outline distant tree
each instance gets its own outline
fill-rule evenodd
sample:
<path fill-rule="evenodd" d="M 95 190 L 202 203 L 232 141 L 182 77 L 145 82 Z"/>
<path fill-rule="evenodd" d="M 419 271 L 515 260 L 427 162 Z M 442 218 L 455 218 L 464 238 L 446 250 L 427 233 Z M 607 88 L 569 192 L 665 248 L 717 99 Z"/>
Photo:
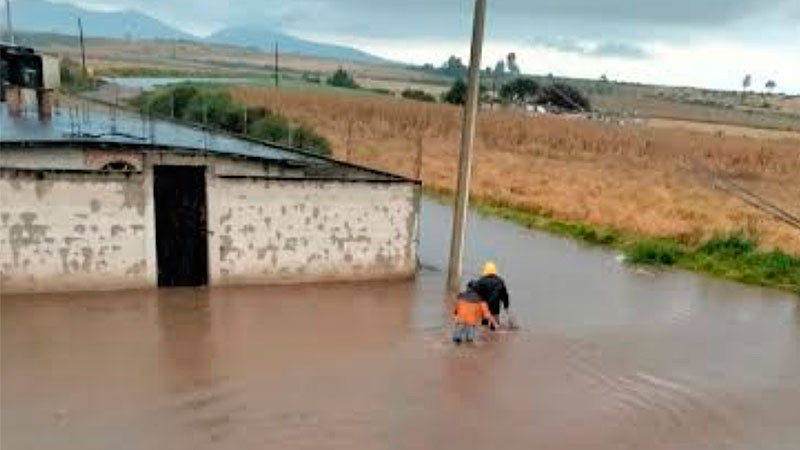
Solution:
<path fill-rule="evenodd" d="M 752 83 L 752 76 L 748 73 L 744 78 L 742 84 L 744 92 L 745 91 L 749 89 L 751 87 Z"/>
<path fill-rule="evenodd" d="M 467 84 L 462 79 L 458 79 L 451 87 L 448 91 L 441 95 L 442 102 L 458 105 L 464 105 L 466 104 L 468 88 Z M 485 95 L 488 89 L 486 85 L 480 84 L 479 87 L 479 102 L 488 100 L 487 96 Z"/>
<path fill-rule="evenodd" d="M 402 97 L 408 99 L 426 102 L 436 102 L 436 98 L 432 95 L 424 91 L 417 89 L 405 89 L 401 94 Z"/>
<path fill-rule="evenodd" d="M 442 101 L 446 103 L 457 105 L 463 105 L 466 103 L 467 93 L 467 85 L 462 79 L 458 79 L 458 80 L 454 82 L 450 89 L 442 95 Z"/>
<path fill-rule="evenodd" d="M 506 73 L 506 68 L 505 61 L 501 60 L 496 63 L 494 71 L 494 76 L 500 78 L 504 77 Z"/>
<path fill-rule="evenodd" d="M 354 79 L 348 72 L 341 68 L 339 68 L 329 79 L 328 77 L 327 83 L 332 86 L 354 89 L 360 88 Z"/>
<path fill-rule="evenodd" d="M 600 76 L 598 83 L 593 83 L 593 88 L 592 92 L 599 94 L 609 94 L 613 92 L 613 87 L 611 81 L 606 74 Z"/>
<path fill-rule="evenodd" d="M 539 83 L 533 79 L 529 78 L 521 77 L 513 80 L 505 84 L 501 87 L 499 95 L 502 100 L 507 103 L 512 103 L 522 105 L 534 102 L 540 89 Z"/>
<path fill-rule="evenodd" d="M 448 59 L 443 65 L 440 71 L 445 75 L 455 78 L 466 78 L 468 69 L 464 64 L 461 59 L 453 55 L 451 55 Z"/>
<path fill-rule="evenodd" d="M 322 81 L 320 76 L 316 74 L 308 72 L 304 72 L 302 76 L 302 78 L 305 82 L 310 83 L 317 84 L 321 84 Z"/>
<path fill-rule="evenodd" d="M 571 85 L 561 82 L 555 82 L 542 88 L 540 93 L 537 99 L 537 103 L 555 106 L 564 110 L 576 112 L 589 111 L 591 107 L 590 101 L 586 95 L 578 89 Z"/>
<path fill-rule="evenodd" d="M 777 84 L 774 80 L 770 80 L 765 84 L 765 88 L 770 92 L 774 91 L 777 86 Z"/>
<path fill-rule="evenodd" d="M 507 61 L 506 65 L 509 72 L 513 75 L 518 75 L 521 73 L 519 67 L 517 63 L 516 53 L 512 52 L 507 55 Z"/>

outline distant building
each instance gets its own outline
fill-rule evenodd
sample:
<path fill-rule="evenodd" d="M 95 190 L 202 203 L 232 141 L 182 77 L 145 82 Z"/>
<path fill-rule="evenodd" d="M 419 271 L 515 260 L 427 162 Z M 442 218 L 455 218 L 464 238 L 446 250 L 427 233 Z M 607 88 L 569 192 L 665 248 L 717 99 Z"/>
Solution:
<path fill-rule="evenodd" d="M 54 91 L 60 87 L 60 68 L 59 59 L 54 56 L 37 53 L 31 48 L 0 43 L 0 100 L 7 103 L 12 114 L 18 113 L 21 106 L 25 101 L 25 91 L 29 91 L 35 94 L 40 117 L 48 118 L 52 112 L 52 106 Z"/>
<path fill-rule="evenodd" d="M 159 122 L 141 122 L 138 115 L 120 112 L 112 115 L 66 106 L 46 122 L 29 115 L 15 116 L 2 104 L 0 121 L 0 289 L 3 293 L 124 289 L 163 286 L 186 286 L 282 283 L 399 278 L 412 277 L 416 272 L 420 186 L 416 181 L 281 147 L 206 133 L 200 130 Z"/>

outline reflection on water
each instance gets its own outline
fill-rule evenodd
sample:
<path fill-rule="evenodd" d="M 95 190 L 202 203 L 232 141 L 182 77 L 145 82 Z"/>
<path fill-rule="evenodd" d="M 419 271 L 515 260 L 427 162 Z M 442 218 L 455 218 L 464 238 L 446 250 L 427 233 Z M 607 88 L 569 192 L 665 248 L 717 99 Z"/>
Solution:
<path fill-rule="evenodd" d="M 615 255 L 473 216 L 466 267 L 477 268 L 484 257 L 496 259 L 512 290 L 512 305 L 524 328 L 514 333 L 485 334 L 475 346 L 454 347 L 448 341 L 443 269 L 447 248 L 447 209 L 426 201 L 423 212 L 421 256 L 425 268 L 413 282 L 170 290 L 2 297 L 2 449 L 50 449 L 435 448 L 650 449 L 795 449 L 800 441 L 800 302 L 792 295 L 713 280 L 686 273 L 639 274 L 617 264 Z"/>

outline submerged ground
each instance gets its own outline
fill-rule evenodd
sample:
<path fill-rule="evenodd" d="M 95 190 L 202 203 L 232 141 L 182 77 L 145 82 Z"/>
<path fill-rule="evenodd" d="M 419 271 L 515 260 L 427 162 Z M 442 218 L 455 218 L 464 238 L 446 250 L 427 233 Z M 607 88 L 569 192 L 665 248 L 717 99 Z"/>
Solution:
<path fill-rule="evenodd" d="M 2 447 L 12 449 L 397 448 L 621 449 L 795 449 L 800 438 L 800 302 L 796 296 L 680 272 L 648 273 L 621 266 L 616 255 L 529 231 L 491 219 L 471 218 L 466 266 L 474 271 L 484 258 L 494 258 L 509 282 L 515 314 L 524 327 L 519 332 L 494 334 L 474 347 L 455 347 L 449 343 L 444 273 L 449 231 L 448 209 L 425 201 L 422 218 L 421 274 L 411 282 L 156 291 L 2 297 Z"/>

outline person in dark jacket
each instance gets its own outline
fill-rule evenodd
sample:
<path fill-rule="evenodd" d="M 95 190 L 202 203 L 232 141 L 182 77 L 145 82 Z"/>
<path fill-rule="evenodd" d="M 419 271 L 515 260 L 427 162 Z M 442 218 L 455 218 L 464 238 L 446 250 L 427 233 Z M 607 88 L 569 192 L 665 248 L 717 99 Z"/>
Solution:
<path fill-rule="evenodd" d="M 497 268 L 494 262 L 489 261 L 485 263 L 483 270 L 483 277 L 478 280 L 474 286 L 475 290 L 487 304 L 490 312 L 495 319 L 495 323 L 498 319 L 502 308 L 508 311 L 509 307 L 509 295 L 504 281 L 501 277 L 497 275 Z M 484 320 L 482 324 L 489 325 L 492 330 L 496 329 L 494 323 Z"/>

